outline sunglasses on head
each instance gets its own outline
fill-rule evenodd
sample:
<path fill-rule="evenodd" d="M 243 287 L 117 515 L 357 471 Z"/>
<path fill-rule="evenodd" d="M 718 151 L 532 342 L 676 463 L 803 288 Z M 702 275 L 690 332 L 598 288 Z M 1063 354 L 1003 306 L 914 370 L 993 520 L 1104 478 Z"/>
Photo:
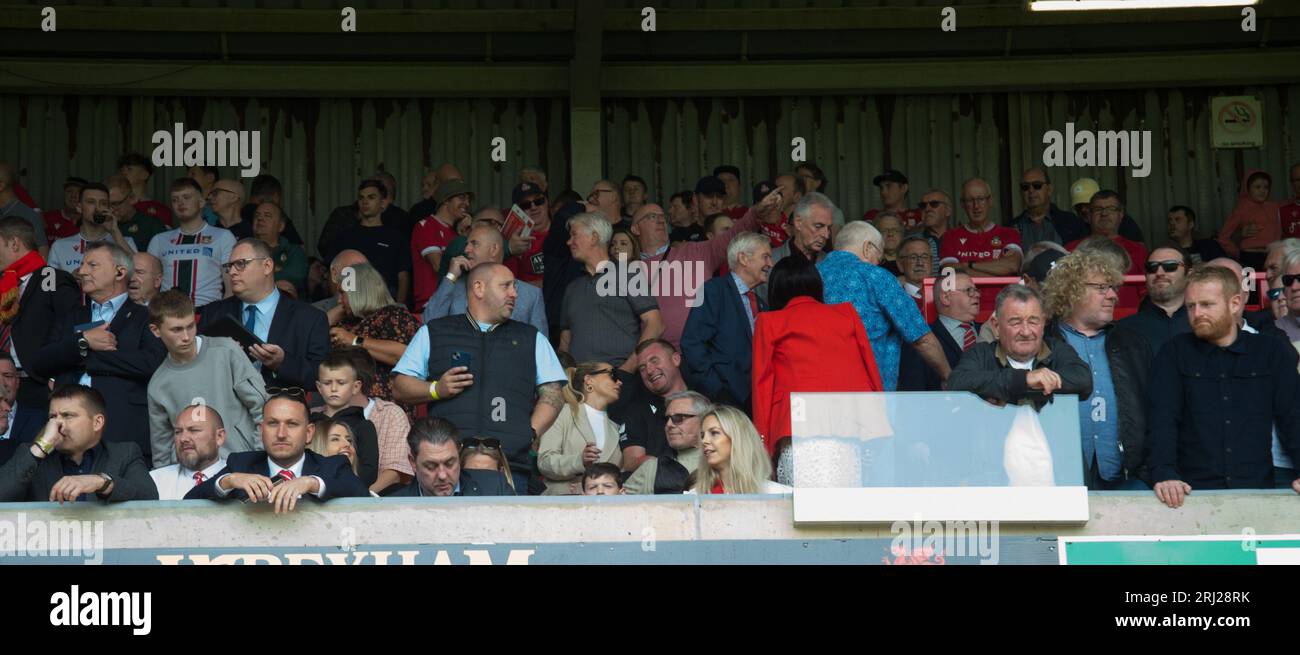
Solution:
<path fill-rule="evenodd" d="M 501 446 L 500 440 L 495 438 L 489 438 L 469 437 L 462 440 L 461 449 L 468 449 L 491 450 L 499 450 Z"/>
<path fill-rule="evenodd" d="M 1145 270 L 1147 274 L 1152 274 L 1156 273 L 1158 269 L 1162 269 L 1167 273 L 1172 273 L 1185 264 L 1181 261 L 1177 260 L 1162 260 L 1160 261 L 1150 261 L 1145 264 Z"/>
<path fill-rule="evenodd" d="M 1028 191 L 1031 187 L 1035 190 L 1041 190 L 1046 184 L 1046 182 L 1040 181 L 1035 181 L 1031 182 L 1024 182 L 1020 183 L 1020 187 L 1021 191 Z"/>
<path fill-rule="evenodd" d="M 266 387 L 266 390 L 270 396 L 287 396 L 305 399 L 306 395 L 304 389 L 297 387 Z"/>

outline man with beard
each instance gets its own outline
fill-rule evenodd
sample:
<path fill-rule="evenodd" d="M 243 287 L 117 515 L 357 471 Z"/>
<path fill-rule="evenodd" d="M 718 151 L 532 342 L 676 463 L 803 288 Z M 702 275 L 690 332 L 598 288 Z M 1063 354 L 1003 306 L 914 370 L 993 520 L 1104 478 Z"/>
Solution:
<path fill-rule="evenodd" d="M 1244 301 L 1238 277 L 1224 267 L 1203 265 L 1193 269 L 1187 279 L 1186 302 L 1193 333 L 1174 336 L 1156 358 L 1149 393 L 1150 465 L 1157 498 L 1171 508 L 1180 507 L 1193 489 L 1273 488 L 1272 430 L 1275 425 L 1282 447 L 1292 460 L 1300 460 L 1300 380 L 1295 349 L 1281 340 L 1243 332 L 1235 317 Z M 1290 486 L 1300 494 L 1300 480 L 1293 480 Z"/>
<path fill-rule="evenodd" d="M 1120 321 L 1119 325 L 1136 330 L 1145 337 L 1154 354 L 1158 354 L 1165 343 L 1175 336 L 1191 331 L 1184 302 L 1184 294 L 1191 265 L 1191 255 L 1182 249 L 1170 245 L 1153 250 L 1145 262 L 1145 272 L 1147 293 L 1136 313 Z"/>
<path fill-rule="evenodd" d="M 220 448 L 225 444 L 226 434 L 223 421 L 219 413 L 211 407 L 196 404 L 182 409 L 176 417 L 173 429 L 175 458 L 178 463 L 151 470 L 149 474 L 157 487 L 159 500 L 180 500 L 195 487 L 214 476 L 226 466 L 226 460 L 220 456 Z"/>

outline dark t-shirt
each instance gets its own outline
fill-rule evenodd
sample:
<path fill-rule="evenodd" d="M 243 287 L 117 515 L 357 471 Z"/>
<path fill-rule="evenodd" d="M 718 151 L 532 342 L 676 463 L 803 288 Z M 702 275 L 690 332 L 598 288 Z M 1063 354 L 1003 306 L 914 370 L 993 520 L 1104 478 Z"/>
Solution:
<path fill-rule="evenodd" d="M 673 453 L 666 440 L 665 427 L 667 422 L 665 405 L 662 398 L 651 395 L 649 399 L 637 402 L 628 408 L 624 423 L 624 431 L 620 438 L 620 448 L 624 449 L 630 446 L 639 446 L 645 448 L 647 456 L 666 457 Z"/>
<path fill-rule="evenodd" d="M 396 297 L 399 272 L 410 272 L 412 267 L 408 242 L 396 228 L 383 225 L 372 227 L 358 225 L 348 229 L 340 235 L 339 242 L 361 252 L 383 277 L 391 293 Z"/>
<path fill-rule="evenodd" d="M 684 227 L 673 226 L 669 238 L 670 242 L 695 242 L 705 240 L 705 233 L 703 227 L 694 224 Z"/>

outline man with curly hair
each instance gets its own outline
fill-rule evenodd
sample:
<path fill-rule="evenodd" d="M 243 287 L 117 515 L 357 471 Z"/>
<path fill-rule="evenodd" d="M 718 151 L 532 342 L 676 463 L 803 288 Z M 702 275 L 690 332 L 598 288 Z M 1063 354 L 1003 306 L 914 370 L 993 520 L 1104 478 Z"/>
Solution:
<path fill-rule="evenodd" d="M 1153 355 L 1145 337 L 1139 331 L 1114 323 L 1114 310 L 1118 301 L 1123 272 L 1113 259 L 1098 251 L 1081 249 L 1058 260 L 1044 284 L 1044 294 L 1054 321 L 1053 330 L 1058 338 L 1069 344 L 1092 371 L 1093 388 L 1090 396 L 1080 398 L 1079 415 L 1087 487 L 1100 490 L 1149 490 L 1145 462 L 1146 407 L 1145 396 Z"/>

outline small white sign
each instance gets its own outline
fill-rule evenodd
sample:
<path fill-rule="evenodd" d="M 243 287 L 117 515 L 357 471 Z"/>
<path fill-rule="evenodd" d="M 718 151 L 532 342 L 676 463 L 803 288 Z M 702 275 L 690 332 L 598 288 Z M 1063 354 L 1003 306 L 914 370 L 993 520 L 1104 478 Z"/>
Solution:
<path fill-rule="evenodd" d="M 1262 147 L 1264 143 L 1264 134 L 1262 120 L 1262 108 L 1259 99 L 1253 96 L 1220 96 L 1212 99 L 1211 105 L 1212 119 L 1212 147 L 1217 148 L 1249 148 Z"/>

